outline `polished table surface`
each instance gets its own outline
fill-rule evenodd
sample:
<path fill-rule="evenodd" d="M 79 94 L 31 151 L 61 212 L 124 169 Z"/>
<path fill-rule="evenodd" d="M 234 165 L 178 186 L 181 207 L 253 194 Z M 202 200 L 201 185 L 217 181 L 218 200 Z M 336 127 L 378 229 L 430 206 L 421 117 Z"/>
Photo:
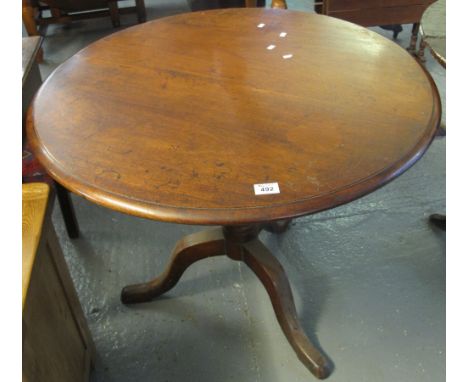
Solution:
<path fill-rule="evenodd" d="M 416 161 L 429 145 L 440 120 L 440 100 L 432 79 L 408 53 L 391 41 L 362 27 L 325 16 L 292 11 L 264 9 L 228 9 L 183 14 L 146 23 L 111 35 L 87 47 L 61 65 L 48 79 L 36 97 L 28 119 L 29 135 L 40 158 L 55 179 L 71 190 L 97 203 L 119 211 L 157 220 L 194 224 L 236 224 L 276 220 L 308 214 L 344 203 L 370 192 L 398 175 Z M 254 184 L 278 182 L 280 194 L 255 195 Z"/>

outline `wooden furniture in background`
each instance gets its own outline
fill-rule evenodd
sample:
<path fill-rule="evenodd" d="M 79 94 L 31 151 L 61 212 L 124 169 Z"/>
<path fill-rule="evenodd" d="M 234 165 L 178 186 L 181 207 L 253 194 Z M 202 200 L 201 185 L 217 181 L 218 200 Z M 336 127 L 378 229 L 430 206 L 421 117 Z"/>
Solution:
<path fill-rule="evenodd" d="M 428 47 L 434 57 L 444 69 L 446 66 L 446 0 L 438 0 L 425 11 L 422 18 L 420 27 L 421 37 L 418 56 L 421 62 L 425 62 L 424 54 L 425 48 Z"/>
<path fill-rule="evenodd" d="M 309 341 L 298 320 L 288 280 L 281 265 L 257 237 L 261 229 L 281 231 L 289 219 L 334 207 L 368 194 L 401 174 L 421 157 L 431 142 L 440 122 L 440 99 L 432 78 L 406 51 L 384 37 L 351 23 L 310 13 L 262 8 L 239 8 L 188 13 L 161 19 L 122 31 L 95 42 L 62 64 L 48 80 L 29 110 L 27 128 L 38 156 L 55 179 L 71 190 L 100 205 L 129 214 L 162 221 L 223 227 L 187 236 L 176 245 L 168 269 L 158 278 L 146 283 L 124 288 L 121 296 L 124 303 L 148 301 L 172 288 L 189 264 L 207 257 L 225 254 L 235 260 L 244 261 L 259 278 L 268 292 L 281 328 L 301 361 L 316 377 L 325 378 L 332 368 L 328 358 Z M 277 193 L 255 194 L 254 184 L 278 183 Z"/>
<path fill-rule="evenodd" d="M 436 0 L 323 0 L 318 2 L 317 9 L 320 13 L 352 22 L 365 27 L 398 24 L 413 24 L 411 41 L 408 50 L 415 55 L 419 28 L 419 24 L 422 16 L 427 7 Z"/>
<path fill-rule="evenodd" d="M 424 53 L 427 46 L 428 47 L 432 55 L 441 66 L 445 69 L 446 67 L 446 0 L 439 0 L 427 8 L 422 17 L 420 28 L 421 36 L 418 54 L 418 58 L 423 64 L 425 61 Z M 437 135 L 442 136 L 446 135 L 446 125 L 442 123 Z M 445 217 L 444 215 L 443 225 L 445 228 Z"/>
<path fill-rule="evenodd" d="M 202 10 L 223 8 L 246 7 L 264 7 L 266 2 L 265 0 L 188 0 L 188 2 L 192 11 L 197 11 Z M 287 9 L 286 0 L 271 0 L 271 8 L 276 8 Z"/>
<path fill-rule="evenodd" d="M 22 364 L 23 380 L 33 382 L 82 382 L 88 379 L 91 365 L 95 352 L 93 342 L 62 252 L 52 224 L 50 215 L 53 198 L 48 185 L 44 183 L 31 183 L 23 185 L 22 198 L 22 288 L 23 360 Z"/>
<path fill-rule="evenodd" d="M 120 14 L 136 13 L 138 22 L 142 23 L 146 21 L 146 10 L 144 0 L 135 0 L 135 6 L 125 7 L 118 7 L 118 0 L 22 0 L 22 16 L 25 27 L 29 36 L 40 34 L 38 28 L 49 24 L 62 23 L 67 23 L 78 20 L 100 17 L 110 17 L 113 26 L 116 27 L 120 26 Z M 44 11 L 50 11 L 50 16 L 45 15 Z"/>
<path fill-rule="evenodd" d="M 23 140 L 22 161 L 22 183 L 45 181 L 54 187 L 57 193 L 57 197 L 64 220 L 67 232 L 70 238 L 77 238 L 79 235 L 79 227 L 69 192 L 58 183 L 54 182 L 47 174 L 44 168 L 40 165 L 29 147 L 28 140 L 25 131 L 25 118 L 27 109 L 32 99 L 38 90 L 42 83 L 37 58 L 39 54 L 42 37 L 38 36 L 22 38 L 22 99 L 23 121 L 23 132 L 22 136 Z"/>
<path fill-rule="evenodd" d="M 25 118 L 27 109 L 29 106 L 32 99 L 42 83 L 42 81 L 37 60 L 41 50 L 42 37 L 38 36 L 31 37 L 23 37 L 22 40 L 22 119 L 23 131 L 22 136 L 24 141 L 25 135 Z"/>
<path fill-rule="evenodd" d="M 446 67 L 446 0 L 439 0 L 430 6 L 423 15 L 421 22 L 421 43 L 418 56 L 421 61 L 423 61 L 425 48 L 428 47 L 431 53 L 438 63 L 445 69 Z M 446 214 L 431 214 L 429 220 L 430 222 L 439 228 L 445 231 L 446 229 Z M 443 131 L 439 135 L 445 136 L 445 126 L 439 130 Z"/>

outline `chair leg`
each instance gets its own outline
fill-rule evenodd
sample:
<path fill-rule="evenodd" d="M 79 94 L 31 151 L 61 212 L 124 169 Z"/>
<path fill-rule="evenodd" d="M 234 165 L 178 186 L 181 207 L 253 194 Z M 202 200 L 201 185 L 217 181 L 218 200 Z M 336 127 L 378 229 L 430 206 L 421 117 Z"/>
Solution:
<path fill-rule="evenodd" d="M 26 30 L 28 34 L 28 36 L 35 36 L 39 35 L 36 22 L 34 16 L 34 10 L 32 6 L 25 0 L 23 0 L 22 9 L 22 19 Z"/>
<path fill-rule="evenodd" d="M 57 197 L 64 220 L 67 232 L 69 237 L 73 239 L 79 237 L 79 228 L 74 209 L 73 205 L 71 200 L 69 191 L 59 184 L 55 182 L 55 188 L 57 193 Z"/>
<path fill-rule="evenodd" d="M 120 17 L 117 1 L 109 1 L 109 9 L 112 23 L 113 27 L 119 27 L 120 25 Z"/>
<path fill-rule="evenodd" d="M 28 36 L 38 36 L 40 35 L 34 16 L 34 9 L 27 0 L 23 0 L 22 5 L 22 20 L 26 29 Z M 43 59 L 43 50 L 40 46 L 37 56 L 37 61 L 42 63 Z"/>
<path fill-rule="evenodd" d="M 147 17 L 146 15 L 146 11 L 145 4 L 144 0 L 135 0 L 135 1 L 137 12 L 138 23 L 142 23 L 146 22 Z"/>

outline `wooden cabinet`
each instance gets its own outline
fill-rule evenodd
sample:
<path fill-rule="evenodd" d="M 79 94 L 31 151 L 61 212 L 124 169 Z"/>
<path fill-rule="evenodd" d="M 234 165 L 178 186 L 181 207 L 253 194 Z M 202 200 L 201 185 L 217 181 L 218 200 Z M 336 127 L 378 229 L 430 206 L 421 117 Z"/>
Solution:
<path fill-rule="evenodd" d="M 29 36 L 39 35 L 39 26 L 57 23 L 69 23 L 73 21 L 91 18 L 110 16 L 113 26 L 116 27 L 120 26 L 120 15 L 128 13 L 137 13 L 138 23 L 146 22 L 146 10 L 144 0 L 135 0 L 135 6 L 118 6 L 118 2 L 126 4 L 124 0 L 22 0 L 22 17 L 24 25 Z"/>
<path fill-rule="evenodd" d="M 54 229 L 50 217 L 52 199 L 49 186 L 44 183 L 23 184 L 23 315 L 22 319 L 23 329 L 23 381 L 36 382 L 82 382 L 88 380 L 91 364 L 95 352 L 90 333 Z"/>
<path fill-rule="evenodd" d="M 434 0 L 323 0 L 323 9 L 322 13 L 358 24 L 364 26 L 372 26 L 398 24 L 419 23 L 425 10 Z"/>
<path fill-rule="evenodd" d="M 316 11 L 323 14 L 345 20 L 365 27 L 374 26 L 382 26 L 400 24 L 413 24 L 411 40 L 410 45 L 408 49 L 411 53 L 416 54 L 416 47 L 420 22 L 423 14 L 427 7 L 437 0 L 323 0 L 321 1 L 316 1 Z M 393 34 L 395 39 L 399 31 Z"/>

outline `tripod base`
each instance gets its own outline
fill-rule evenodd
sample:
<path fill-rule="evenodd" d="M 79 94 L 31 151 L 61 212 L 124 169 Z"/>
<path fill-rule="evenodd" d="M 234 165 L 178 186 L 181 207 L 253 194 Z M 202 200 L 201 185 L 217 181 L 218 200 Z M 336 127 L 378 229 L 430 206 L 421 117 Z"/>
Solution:
<path fill-rule="evenodd" d="M 205 231 L 186 236 L 178 242 L 173 252 L 166 270 L 158 277 L 146 283 L 127 286 L 122 290 L 121 299 L 124 304 L 139 303 L 149 301 L 161 295 L 174 287 L 186 269 L 195 262 L 208 257 L 226 255 L 235 261 L 242 261 L 253 271 L 263 284 L 268 293 L 279 323 L 290 344 L 303 364 L 318 378 L 322 379 L 328 377 L 331 372 L 331 365 L 324 355 L 313 345 L 307 337 L 299 322 L 289 282 L 283 268 L 279 262 L 259 240 L 258 235 L 262 229 L 267 229 L 277 232 L 287 229 L 289 221 L 285 221 L 277 225 L 276 223 L 265 225 L 231 226 Z"/>

